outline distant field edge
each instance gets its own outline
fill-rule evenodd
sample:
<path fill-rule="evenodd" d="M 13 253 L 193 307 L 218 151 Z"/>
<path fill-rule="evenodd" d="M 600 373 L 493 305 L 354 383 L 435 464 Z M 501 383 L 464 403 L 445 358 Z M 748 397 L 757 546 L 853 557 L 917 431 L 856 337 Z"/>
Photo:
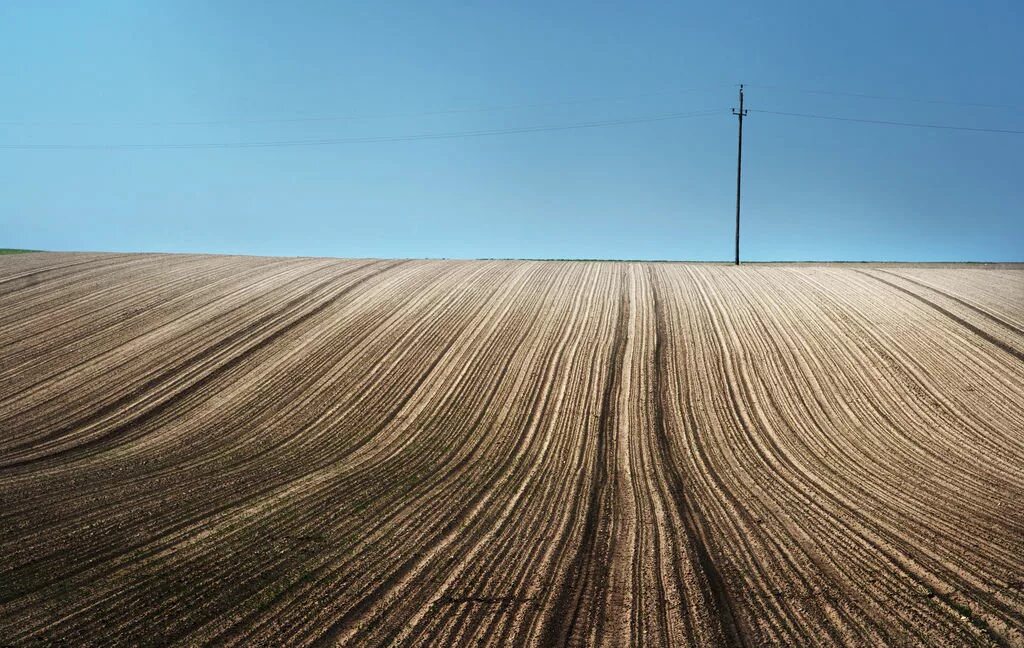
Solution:
<path fill-rule="evenodd" d="M 411 257 L 351 257 L 327 255 L 275 255 L 236 253 L 196 252 L 128 251 L 71 250 L 45 250 L 0 248 L 0 255 L 30 253 L 101 254 L 174 255 L 310 259 L 315 258 L 337 259 L 451 261 L 527 261 L 573 263 L 638 263 L 661 264 L 688 264 L 718 266 L 731 266 L 734 262 L 725 260 L 651 259 L 625 258 L 569 258 L 547 257 L 451 257 L 433 256 Z M 793 265 L 798 266 L 889 266 L 959 267 L 964 266 L 1003 267 L 1024 267 L 1024 259 L 1011 261 L 1001 260 L 798 260 L 762 260 L 742 261 L 741 266 Z"/>

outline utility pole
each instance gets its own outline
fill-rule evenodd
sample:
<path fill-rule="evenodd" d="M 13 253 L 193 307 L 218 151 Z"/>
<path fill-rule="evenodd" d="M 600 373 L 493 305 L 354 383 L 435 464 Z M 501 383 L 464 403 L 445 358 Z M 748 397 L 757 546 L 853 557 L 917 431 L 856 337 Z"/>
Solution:
<path fill-rule="evenodd" d="M 736 211 L 735 255 L 735 265 L 740 265 L 740 208 L 741 186 L 742 154 L 743 118 L 750 112 L 744 109 L 744 99 L 743 84 L 739 85 L 739 110 L 732 108 L 732 114 L 738 116 L 738 145 L 737 168 Z"/>

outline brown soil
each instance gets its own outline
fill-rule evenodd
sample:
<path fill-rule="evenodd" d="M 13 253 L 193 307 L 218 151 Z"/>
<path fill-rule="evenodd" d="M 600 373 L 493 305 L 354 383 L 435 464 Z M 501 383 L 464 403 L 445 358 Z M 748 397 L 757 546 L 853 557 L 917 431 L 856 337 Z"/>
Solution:
<path fill-rule="evenodd" d="M 164 255 L 28 254 L 0 258 L 0 644 L 467 645 L 1024 645 L 1024 267 L 1008 265 L 752 265 L 507 261 L 385 261 Z"/>

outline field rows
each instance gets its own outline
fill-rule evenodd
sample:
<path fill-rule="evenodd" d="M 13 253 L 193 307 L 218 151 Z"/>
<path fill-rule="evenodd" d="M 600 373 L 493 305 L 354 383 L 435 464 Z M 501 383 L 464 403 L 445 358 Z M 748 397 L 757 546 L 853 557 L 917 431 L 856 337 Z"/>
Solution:
<path fill-rule="evenodd" d="M 1024 645 L 1024 268 L 1017 266 L 840 265 L 725 265 L 593 262 L 352 260 L 47 253 L 0 259 L 0 633 L 0 644 L 135 645 L 424 645 Z"/>

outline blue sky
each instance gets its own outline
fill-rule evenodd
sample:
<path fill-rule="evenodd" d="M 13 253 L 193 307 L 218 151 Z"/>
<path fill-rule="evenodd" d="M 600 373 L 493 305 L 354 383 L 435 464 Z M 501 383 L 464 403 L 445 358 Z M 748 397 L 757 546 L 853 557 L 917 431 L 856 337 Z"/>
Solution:
<path fill-rule="evenodd" d="M 597 128 L 433 140 L 254 148 L 0 150 L 0 246 L 68 250 L 161 251 L 364 257 L 523 257 L 724 260 L 732 257 L 736 154 L 735 83 L 746 82 L 748 108 L 875 119 L 1023 130 L 1024 6 L 1019 0 L 967 2 L 510 2 L 268 3 L 176 2 L 7 2 L 0 9 L 0 145 L 68 144 L 91 145 L 256 142 L 382 137 L 565 125 L 716 109 L 715 115 Z M 917 129 L 797 118 L 753 112 L 744 124 L 743 257 L 753 260 L 1024 260 L 1024 135 Z M 794 92 L 794 88 L 1006 105 L 987 108 Z"/>

